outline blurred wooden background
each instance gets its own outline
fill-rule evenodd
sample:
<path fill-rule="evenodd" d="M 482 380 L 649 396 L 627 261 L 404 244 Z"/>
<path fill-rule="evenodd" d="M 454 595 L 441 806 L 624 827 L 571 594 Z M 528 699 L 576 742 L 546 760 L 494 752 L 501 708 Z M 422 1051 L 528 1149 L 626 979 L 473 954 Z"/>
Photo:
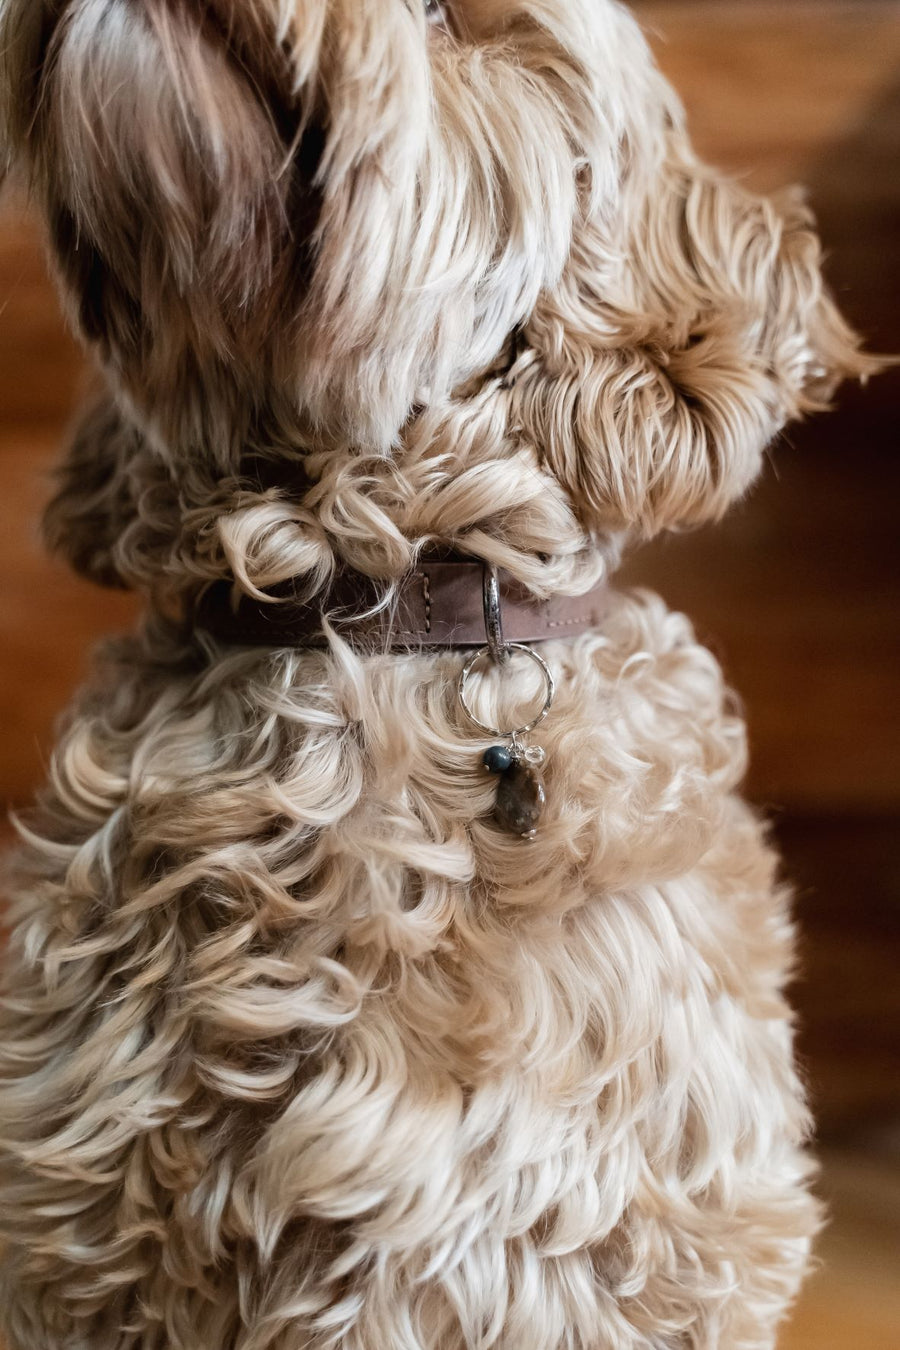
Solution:
<path fill-rule="evenodd" d="M 816 1103 L 826 1164 L 822 1186 L 836 1217 L 822 1248 L 826 1271 L 813 1282 L 782 1344 L 790 1350 L 877 1350 L 900 1347 L 900 1173 L 900 707 L 900 571 L 898 555 L 900 372 L 891 372 L 863 391 L 843 390 L 837 413 L 793 430 L 774 450 L 762 485 L 719 529 L 662 542 L 631 561 L 628 577 L 652 585 L 693 616 L 746 701 L 754 753 L 749 790 L 771 813 L 797 890 L 804 966 L 794 995 L 801 1015 L 801 1045 Z M 829 275 L 846 311 L 876 350 L 900 352 L 900 3 L 885 0 L 643 0 L 636 5 L 665 68 L 687 102 L 696 141 L 706 156 L 764 190 L 798 179 L 808 184 L 830 256 Z M 40 552 L 37 523 L 49 473 L 84 376 L 77 349 L 63 329 L 32 221 L 9 204 L 0 218 L 0 567 L 7 579 L 0 592 L 0 804 L 25 803 L 43 775 L 55 718 L 84 669 L 86 652 L 97 635 L 131 621 L 133 602 L 82 585 Z"/>
<path fill-rule="evenodd" d="M 746 701 L 753 758 L 748 790 L 771 813 L 798 896 L 802 966 L 794 997 L 800 1013 L 800 1043 L 816 1105 L 825 1165 L 821 1188 L 832 1210 L 832 1226 L 820 1244 L 821 1266 L 781 1343 L 786 1350 L 892 1350 L 900 1346 L 900 556 L 897 511 L 900 500 L 900 371 L 891 371 L 863 390 L 843 389 L 835 413 L 793 429 L 772 451 L 769 469 L 752 497 L 715 530 L 663 541 L 630 563 L 629 577 L 648 582 L 692 615 Z M 900 4 L 862 0 L 715 0 L 646 0 L 637 6 L 688 108 L 696 139 L 706 156 L 764 191 L 795 180 L 807 183 L 829 256 L 828 275 L 844 309 L 874 350 L 900 353 Z"/>
<path fill-rule="evenodd" d="M 805 933 L 804 970 L 796 993 L 823 1138 L 836 1142 L 900 1122 L 900 526 L 896 513 L 900 494 L 900 369 L 875 379 L 866 390 L 842 389 L 835 412 L 794 428 L 772 448 L 768 470 L 758 488 L 719 528 L 663 541 L 634 559 L 628 575 L 651 584 L 693 616 L 746 702 L 751 734 L 750 794 L 771 810 L 799 891 L 799 910 Z M 687 106 L 696 139 L 706 156 L 764 190 L 797 180 L 807 185 L 828 253 L 828 276 L 844 310 L 875 351 L 900 353 L 900 3 L 733 0 L 648 0 L 636 6 Z"/>

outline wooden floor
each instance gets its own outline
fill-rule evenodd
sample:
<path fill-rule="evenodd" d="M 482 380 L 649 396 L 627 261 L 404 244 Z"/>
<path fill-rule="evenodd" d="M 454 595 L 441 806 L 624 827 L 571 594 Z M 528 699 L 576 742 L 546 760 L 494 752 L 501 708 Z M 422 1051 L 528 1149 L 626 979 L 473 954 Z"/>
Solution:
<path fill-rule="evenodd" d="M 627 572 L 691 613 L 746 699 L 753 749 L 750 793 L 770 810 L 795 884 L 804 936 L 802 973 L 796 991 L 807 1072 L 816 1101 L 825 1158 L 822 1186 L 835 1219 L 821 1246 L 822 1264 L 781 1344 L 789 1350 L 900 1350 L 900 673 L 900 446 L 900 370 L 875 381 L 868 392 L 845 391 L 836 414 L 798 429 L 773 450 L 771 467 L 758 491 L 717 530 L 666 541 L 633 560 Z M 636 5 L 664 65 L 685 97 L 696 140 L 706 155 L 764 190 L 798 179 L 808 183 L 830 256 L 829 273 L 845 309 L 877 349 L 900 351 L 900 3 L 884 0 L 646 0 Z M 43 775 L 54 719 L 84 668 L 87 649 L 98 634 L 131 621 L 132 601 L 91 591 L 41 554 L 36 525 L 52 463 L 83 375 L 76 349 L 63 329 L 30 221 L 10 205 L 0 222 L 0 572 L 0 803 L 26 802 Z"/>

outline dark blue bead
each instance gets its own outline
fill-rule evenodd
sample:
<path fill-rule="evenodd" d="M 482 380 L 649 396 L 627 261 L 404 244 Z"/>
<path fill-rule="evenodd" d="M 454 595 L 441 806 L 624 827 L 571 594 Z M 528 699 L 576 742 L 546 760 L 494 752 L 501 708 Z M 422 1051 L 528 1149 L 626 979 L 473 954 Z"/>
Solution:
<path fill-rule="evenodd" d="M 511 767 L 513 760 L 512 754 L 506 746 L 500 745 L 495 745 L 486 750 L 483 759 L 484 766 L 491 774 L 503 774 Z"/>

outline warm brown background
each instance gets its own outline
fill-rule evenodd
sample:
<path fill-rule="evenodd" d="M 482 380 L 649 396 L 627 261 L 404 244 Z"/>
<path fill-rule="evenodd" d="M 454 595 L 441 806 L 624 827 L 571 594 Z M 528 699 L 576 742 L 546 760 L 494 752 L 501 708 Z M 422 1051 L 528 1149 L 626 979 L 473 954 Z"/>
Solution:
<path fill-rule="evenodd" d="M 798 891 L 804 965 L 795 995 L 803 1019 L 801 1043 L 817 1105 L 826 1167 L 822 1185 L 836 1219 L 821 1248 L 827 1266 L 811 1286 L 782 1344 L 790 1350 L 884 1350 L 900 1348 L 900 825 L 900 568 L 898 562 L 900 371 L 875 381 L 867 392 L 843 391 L 837 413 L 797 429 L 773 450 L 771 466 L 755 495 L 716 531 L 665 541 L 632 562 L 628 576 L 653 585 L 693 615 L 746 699 L 754 754 L 749 790 L 771 813 Z M 645 0 L 637 5 L 664 65 L 686 98 L 696 139 L 705 154 L 764 190 L 798 179 L 809 184 L 831 259 L 829 274 L 847 312 L 878 350 L 900 350 L 900 4 L 882 0 Z M 84 668 L 85 651 L 98 634 L 131 621 L 131 601 L 93 591 L 41 555 L 36 536 L 47 476 L 82 380 L 79 356 L 62 327 L 31 222 L 12 206 L 0 220 L 0 572 L 0 805 L 26 802 L 44 771 L 55 716 Z"/>

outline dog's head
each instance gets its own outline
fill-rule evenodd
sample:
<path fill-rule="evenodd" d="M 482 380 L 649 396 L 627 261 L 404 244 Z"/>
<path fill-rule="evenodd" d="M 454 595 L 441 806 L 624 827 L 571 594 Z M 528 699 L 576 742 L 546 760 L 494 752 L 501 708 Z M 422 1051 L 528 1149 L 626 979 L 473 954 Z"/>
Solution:
<path fill-rule="evenodd" d="M 654 529 L 716 516 L 752 479 L 764 446 L 788 419 L 823 403 L 839 378 L 867 368 L 821 285 L 818 244 L 801 204 L 762 202 L 704 169 L 691 154 L 678 107 L 625 8 L 606 0 L 0 0 L 0 125 L 11 159 L 26 162 L 47 219 L 53 249 L 79 328 L 98 353 L 118 397 L 176 473 L 239 474 L 248 445 L 286 446 L 381 457 L 403 476 L 405 454 L 434 485 L 465 472 L 467 451 L 483 464 L 518 458 L 561 486 L 581 530 Z M 413 519 L 414 486 L 391 525 L 404 539 L 489 529 L 491 503 Z M 548 554 L 559 519 L 533 526 L 543 507 L 531 491 L 529 548 Z M 314 455 L 305 466 L 305 482 L 323 477 Z"/>

